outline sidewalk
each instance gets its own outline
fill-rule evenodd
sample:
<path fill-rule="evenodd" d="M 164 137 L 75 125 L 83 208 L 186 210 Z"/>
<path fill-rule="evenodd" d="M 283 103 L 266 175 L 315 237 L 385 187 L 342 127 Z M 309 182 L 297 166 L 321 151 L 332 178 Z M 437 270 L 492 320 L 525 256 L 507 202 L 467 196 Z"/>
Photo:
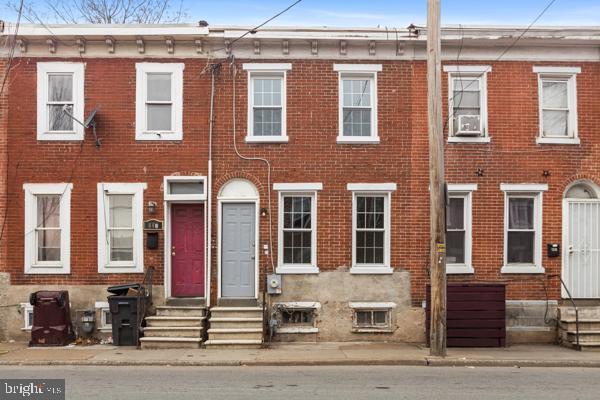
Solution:
<path fill-rule="evenodd" d="M 138 350 L 134 348 L 103 345 L 56 348 L 49 347 L 28 348 L 26 343 L 0 343 L 0 365 L 80 365 L 151 366 L 155 365 L 174 366 L 220 366 L 255 365 L 268 366 L 305 365 L 409 365 L 432 366 L 502 366 L 575 367 L 600 367 L 600 352 L 580 352 L 553 345 L 517 345 L 505 348 L 481 348 L 471 349 L 453 348 L 448 350 L 448 356 L 444 359 L 429 356 L 429 349 L 418 345 L 390 343 L 355 343 L 296 343 L 277 344 L 265 349 L 196 349 Z"/>

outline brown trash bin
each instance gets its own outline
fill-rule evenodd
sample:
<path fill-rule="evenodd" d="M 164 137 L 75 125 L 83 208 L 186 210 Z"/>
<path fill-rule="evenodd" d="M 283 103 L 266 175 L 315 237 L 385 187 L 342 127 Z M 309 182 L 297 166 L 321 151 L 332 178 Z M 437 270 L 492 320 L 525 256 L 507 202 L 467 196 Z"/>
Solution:
<path fill-rule="evenodd" d="M 31 330 L 31 337 L 30 346 L 64 346 L 74 341 L 75 337 L 71 321 L 69 297 L 68 291 L 38 291 L 30 295 L 30 303 L 33 307 L 33 322 Z"/>

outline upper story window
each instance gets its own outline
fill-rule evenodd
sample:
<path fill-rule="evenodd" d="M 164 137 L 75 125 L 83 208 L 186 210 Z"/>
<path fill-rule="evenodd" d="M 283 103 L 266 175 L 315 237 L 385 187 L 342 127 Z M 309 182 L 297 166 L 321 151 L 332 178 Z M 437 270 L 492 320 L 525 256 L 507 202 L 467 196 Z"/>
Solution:
<path fill-rule="evenodd" d="M 534 67 L 533 71 L 538 74 L 539 108 L 539 119 L 540 131 L 536 143 L 572 144 L 576 144 L 580 142 L 578 137 L 576 79 L 576 75 L 582 71 L 579 67 Z"/>
<path fill-rule="evenodd" d="M 382 71 L 382 66 L 378 64 L 334 64 L 334 69 L 339 75 L 339 130 L 337 143 L 379 143 L 379 138 L 377 130 L 377 72 Z"/>
<path fill-rule="evenodd" d="M 504 264 L 501 273 L 543 273 L 544 269 L 542 265 L 542 193 L 547 190 L 547 184 L 501 184 L 501 190 L 505 192 L 505 220 L 504 243 Z"/>
<path fill-rule="evenodd" d="M 183 94 L 183 77 L 184 63 L 136 63 L 136 140 L 182 140 L 183 134 L 182 122 L 183 108 L 182 102 Z"/>
<path fill-rule="evenodd" d="M 128 273 L 143 272 L 143 191 L 146 187 L 146 183 L 98 183 L 98 255 L 99 273 Z"/>
<path fill-rule="evenodd" d="M 487 114 L 487 73 L 491 71 L 491 66 L 444 66 L 444 71 L 448 73 L 449 123 L 448 122 L 449 131 L 448 142 L 489 142 Z"/>
<path fill-rule="evenodd" d="M 244 63 L 243 68 L 248 71 L 248 121 L 246 142 L 287 142 L 286 123 L 286 81 L 287 71 L 291 70 L 291 64 L 287 63 L 276 64 L 264 63 Z"/>
<path fill-rule="evenodd" d="M 317 248 L 317 191 L 322 189 L 322 183 L 276 183 L 273 188 L 279 192 L 279 208 L 278 261 L 277 273 L 319 273 L 316 258 Z"/>
<path fill-rule="evenodd" d="M 448 184 L 448 191 L 449 202 L 446 211 L 446 257 L 447 273 L 451 274 L 472 273 L 474 272 L 471 259 L 472 251 L 472 192 L 478 189 L 476 184 Z"/>
<path fill-rule="evenodd" d="M 84 134 L 84 127 L 73 119 L 84 120 L 84 63 L 52 62 L 38 62 L 37 67 L 37 140 L 83 140 Z"/>
<path fill-rule="evenodd" d="M 25 192 L 25 274 L 70 274 L 70 203 L 72 184 L 62 183 L 56 184 L 27 184 L 23 185 Z"/>
<path fill-rule="evenodd" d="M 392 183 L 364 184 L 347 184 L 347 189 L 353 192 L 353 205 L 352 228 L 353 232 L 352 261 L 351 273 L 362 274 L 382 274 L 394 272 L 390 264 L 390 214 L 391 192 L 396 190 L 396 184 Z"/>

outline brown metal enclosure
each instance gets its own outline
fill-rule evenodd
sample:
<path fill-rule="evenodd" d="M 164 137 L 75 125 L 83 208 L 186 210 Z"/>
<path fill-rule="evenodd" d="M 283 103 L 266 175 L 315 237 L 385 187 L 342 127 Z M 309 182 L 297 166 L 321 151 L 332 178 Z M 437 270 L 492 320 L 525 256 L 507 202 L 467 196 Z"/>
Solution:
<path fill-rule="evenodd" d="M 452 283 L 447 285 L 447 347 L 505 347 L 506 335 L 506 303 L 505 296 L 506 292 L 504 284 L 484 284 Z M 430 320 L 430 305 L 431 287 L 427 284 L 426 325 L 427 341 L 429 346 Z"/>

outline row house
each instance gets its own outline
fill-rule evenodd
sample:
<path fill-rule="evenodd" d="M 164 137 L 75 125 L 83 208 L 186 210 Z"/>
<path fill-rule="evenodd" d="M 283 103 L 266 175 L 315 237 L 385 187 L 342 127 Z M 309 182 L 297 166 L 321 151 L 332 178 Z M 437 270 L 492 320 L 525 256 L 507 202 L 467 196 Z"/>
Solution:
<path fill-rule="evenodd" d="M 258 346 L 263 340 L 296 341 L 345 341 L 368 340 L 425 342 L 425 303 L 429 272 L 429 226 L 426 29 L 263 28 L 248 35 L 242 28 L 187 25 L 21 25 L 17 31 L 9 25 L 4 35 L 15 42 L 14 54 L 5 53 L 0 60 L 8 82 L 0 99 L 2 215 L 0 274 L 0 338 L 26 339 L 31 325 L 30 293 L 42 289 L 69 289 L 73 310 L 96 309 L 98 333 L 111 331 L 106 286 L 140 281 L 149 267 L 154 267 L 154 302 L 159 315 L 147 317 L 144 347 L 245 344 Z M 556 322 L 549 321 L 569 296 L 592 302 L 600 297 L 600 139 L 600 28 L 534 28 L 527 31 L 498 27 L 445 27 L 442 34 L 447 205 L 447 271 L 449 282 L 505 284 L 508 342 L 552 342 L 557 340 Z M 277 326 L 273 335 L 263 335 L 263 326 Z"/>

